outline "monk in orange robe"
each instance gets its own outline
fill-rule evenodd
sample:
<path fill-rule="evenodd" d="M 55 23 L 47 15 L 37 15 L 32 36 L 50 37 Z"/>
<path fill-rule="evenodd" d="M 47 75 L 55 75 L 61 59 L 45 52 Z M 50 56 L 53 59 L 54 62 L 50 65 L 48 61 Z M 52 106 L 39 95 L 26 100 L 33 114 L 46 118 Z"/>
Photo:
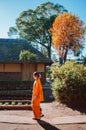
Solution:
<path fill-rule="evenodd" d="M 33 86 L 32 98 L 31 102 L 32 106 L 31 104 L 33 113 L 34 114 L 34 118 L 32 119 L 39 119 L 43 116 L 41 111 L 40 108 L 40 102 L 44 101 L 43 90 L 42 89 L 42 85 L 40 79 L 40 74 L 38 72 L 34 72 L 33 75 L 34 80 L 35 79 Z"/>

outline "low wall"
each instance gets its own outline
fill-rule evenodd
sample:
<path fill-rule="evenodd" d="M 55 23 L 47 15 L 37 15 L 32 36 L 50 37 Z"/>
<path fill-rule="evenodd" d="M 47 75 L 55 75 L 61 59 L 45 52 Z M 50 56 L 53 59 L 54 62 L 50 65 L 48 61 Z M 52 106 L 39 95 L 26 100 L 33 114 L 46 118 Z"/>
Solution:
<path fill-rule="evenodd" d="M 11 81 L 0 81 L 0 100 L 24 100 L 25 99 L 26 100 L 31 99 L 32 93 L 33 81 L 15 81 L 9 80 Z M 49 102 L 53 100 L 54 98 L 52 94 L 52 90 L 51 89 L 50 84 L 44 84 L 43 87 L 44 96 L 45 102 Z"/>

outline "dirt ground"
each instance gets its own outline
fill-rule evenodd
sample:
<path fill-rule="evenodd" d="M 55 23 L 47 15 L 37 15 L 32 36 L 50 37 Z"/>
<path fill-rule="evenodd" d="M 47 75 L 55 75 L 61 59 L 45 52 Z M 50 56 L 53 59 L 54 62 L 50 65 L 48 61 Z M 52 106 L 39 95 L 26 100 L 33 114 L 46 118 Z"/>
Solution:
<path fill-rule="evenodd" d="M 54 125 L 50 123 L 44 121 L 42 117 L 42 120 L 37 122 L 38 123 L 33 125 L 32 123 L 31 125 L 25 124 L 12 123 L 8 123 L 2 122 L 4 123 L 0 123 L 0 130 L 86 130 L 86 124 L 68 124 L 58 125 Z M 69 107 L 65 105 L 61 104 L 60 104 L 57 102 L 53 102 L 51 103 L 42 103 L 41 105 L 43 113 L 44 114 L 46 119 L 51 119 L 55 117 L 59 117 L 72 116 L 82 115 L 86 115 L 86 107 L 77 106 L 75 107 L 73 106 Z M 9 110 L 10 111 L 4 110 L 6 111 L 0 111 L 0 116 L 1 114 L 8 115 L 16 115 L 21 116 L 28 117 L 28 116 L 32 118 L 33 116 L 33 115 L 32 111 L 24 110 L 16 110 L 18 111 L 14 110 L 16 111 L 11 110 L 13 111 Z"/>
<path fill-rule="evenodd" d="M 0 123 L 0 130 L 86 130 L 86 124 L 77 124 L 63 125 L 53 125 L 55 126 L 45 123 L 47 124 L 43 124 L 39 125 L 41 124 L 33 125 L 25 125 L 21 124 L 23 125 L 19 124 L 12 124 Z"/>

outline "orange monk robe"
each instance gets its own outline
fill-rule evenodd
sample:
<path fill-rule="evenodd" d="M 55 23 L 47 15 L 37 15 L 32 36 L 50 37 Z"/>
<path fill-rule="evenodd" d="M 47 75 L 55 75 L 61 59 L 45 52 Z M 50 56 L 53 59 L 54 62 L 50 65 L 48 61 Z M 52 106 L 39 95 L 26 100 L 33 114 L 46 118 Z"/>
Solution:
<path fill-rule="evenodd" d="M 34 115 L 35 118 L 39 117 L 41 115 L 40 106 L 40 102 L 44 101 L 44 98 L 43 94 L 42 85 L 40 80 L 38 77 L 37 81 L 36 79 L 33 85 L 33 89 L 32 98 L 32 108 Z M 34 98 L 35 98 L 35 99 L 34 100 Z"/>

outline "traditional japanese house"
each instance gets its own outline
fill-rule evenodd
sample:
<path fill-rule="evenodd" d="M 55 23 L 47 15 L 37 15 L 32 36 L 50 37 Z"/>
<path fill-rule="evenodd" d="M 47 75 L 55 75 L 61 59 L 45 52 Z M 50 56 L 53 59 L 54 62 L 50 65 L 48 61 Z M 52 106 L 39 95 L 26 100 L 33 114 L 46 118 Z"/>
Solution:
<path fill-rule="evenodd" d="M 27 41 L 19 39 L 0 39 L 0 80 L 32 80 L 33 77 L 32 76 L 33 72 L 36 71 L 40 72 L 42 76 L 42 80 L 45 81 L 46 79 L 46 66 L 51 64 L 53 62 L 50 59 L 45 56 L 39 51 L 29 44 Z M 22 50 L 27 50 L 34 54 L 35 54 L 35 59 L 33 60 L 28 61 L 28 60 L 25 62 L 20 60 L 19 57 L 21 51 L 24 51 Z"/>

